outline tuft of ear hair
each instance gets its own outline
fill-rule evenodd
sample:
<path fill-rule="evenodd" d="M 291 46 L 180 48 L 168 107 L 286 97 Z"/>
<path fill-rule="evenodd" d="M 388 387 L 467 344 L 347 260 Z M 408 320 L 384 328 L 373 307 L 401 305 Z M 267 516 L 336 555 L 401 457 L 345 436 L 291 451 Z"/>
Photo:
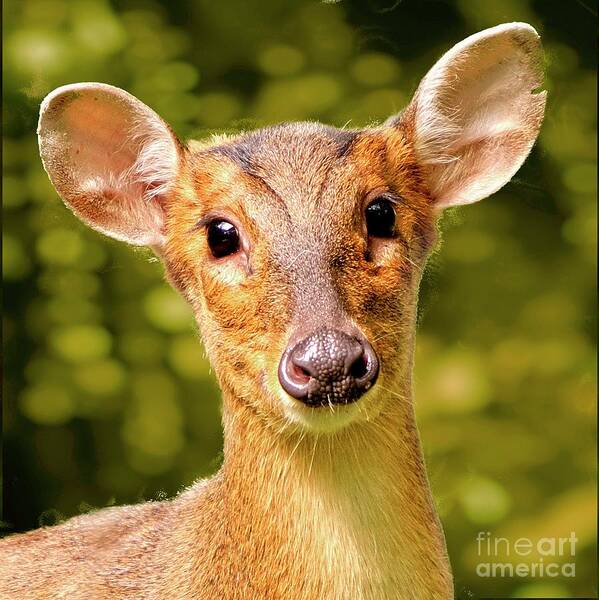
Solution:
<path fill-rule="evenodd" d="M 495 192 L 508 182 L 527 157 L 537 137 L 544 113 L 547 92 L 538 92 L 543 83 L 543 58 L 540 39 L 534 28 L 524 23 L 507 23 L 482 31 L 463 40 L 442 56 L 422 80 L 411 103 L 402 114 L 389 120 L 387 124 L 402 127 L 413 144 L 417 158 L 422 167 L 431 196 L 438 208 L 473 203 Z"/>
<path fill-rule="evenodd" d="M 43 165 L 60 196 L 79 218 L 95 229 L 114 238 L 136 245 L 146 245 L 158 249 L 163 243 L 163 203 L 176 179 L 183 148 L 169 126 L 152 110 L 133 96 L 118 88 L 100 83 L 80 83 L 60 87 L 48 95 L 42 102 L 38 127 L 38 138 Z"/>

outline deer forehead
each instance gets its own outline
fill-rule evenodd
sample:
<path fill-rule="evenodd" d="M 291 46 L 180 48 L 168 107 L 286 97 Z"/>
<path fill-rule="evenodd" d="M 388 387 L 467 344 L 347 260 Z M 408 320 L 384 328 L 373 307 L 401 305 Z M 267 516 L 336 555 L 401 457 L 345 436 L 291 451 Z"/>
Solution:
<path fill-rule="evenodd" d="M 193 193 L 203 214 L 212 213 L 224 217 L 228 214 L 239 217 L 243 225 L 274 250 L 278 248 L 295 252 L 316 247 L 323 253 L 329 247 L 334 249 L 349 242 L 348 235 L 358 233 L 364 199 L 374 193 L 391 189 L 410 196 L 410 190 L 414 185 L 414 175 L 410 168 L 397 168 L 403 154 L 398 149 L 398 139 L 393 140 L 393 152 L 387 156 L 388 134 L 372 131 L 341 130 L 317 123 L 293 123 L 266 128 L 223 141 L 212 147 L 200 148 L 191 161 Z"/>
<path fill-rule="evenodd" d="M 258 178 L 265 182 L 273 192 L 288 204 L 304 203 L 318 198 L 329 175 L 346 155 L 358 132 L 340 130 L 317 123 L 291 123 L 261 129 L 244 135 L 227 144 L 212 149 L 215 154 L 225 156 L 236 164 L 244 173 Z"/>

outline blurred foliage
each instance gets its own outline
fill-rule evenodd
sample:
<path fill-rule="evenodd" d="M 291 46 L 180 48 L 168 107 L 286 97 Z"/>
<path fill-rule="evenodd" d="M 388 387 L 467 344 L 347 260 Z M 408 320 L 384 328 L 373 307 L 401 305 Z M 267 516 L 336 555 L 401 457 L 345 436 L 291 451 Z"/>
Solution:
<path fill-rule="evenodd" d="M 445 528 L 459 594 L 591 596 L 595 579 L 595 392 L 596 66 L 595 17 L 589 3 L 530 0 L 473 0 L 297 2 L 82 0 L 8 0 L 4 4 L 4 220 L 5 484 L 8 500 L 3 518 L 20 531 L 98 506 L 167 495 L 216 470 L 222 445 L 218 392 L 185 303 L 164 283 L 161 266 L 147 251 L 133 250 L 84 228 L 60 203 L 39 162 L 35 132 L 39 100 L 56 86 L 75 81 L 102 81 L 123 87 L 157 110 L 183 138 L 200 138 L 216 131 L 235 131 L 287 119 L 320 119 L 338 126 L 375 123 L 403 107 L 420 78 L 442 52 L 471 32 L 506 21 L 525 20 L 540 30 L 546 48 L 549 103 L 539 143 L 514 181 L 488 201 L 445 214 L 442 249 L 432 257 L 423 285 L 416 372 L 418 414 L 431 480 Z M 477 531 L 516 537 L 578 534 L 576 579 L 480 580 L 474 573 Z"/>

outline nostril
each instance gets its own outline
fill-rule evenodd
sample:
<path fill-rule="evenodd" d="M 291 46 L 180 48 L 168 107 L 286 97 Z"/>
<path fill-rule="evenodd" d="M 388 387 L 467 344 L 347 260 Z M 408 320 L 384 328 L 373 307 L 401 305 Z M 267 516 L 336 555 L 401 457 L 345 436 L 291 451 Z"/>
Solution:
<path fill-rule="evenodd" d="M 304 383 L 304 384 L 309 382 L 311 376 L 307 369 L 291 361 L 291 373 L 294 379 L 299 383 Z"/>
<path fill-rule="evenodd" d="M 292 351 L 288 349 L 284 354 L 279 364 L 278 377 L 282 387 L 288 394 L 297 399 L 304 399 L 308 394 L 310 376 L 304 369 L 296 364 L 292 359 L 291 355 Z"/>
<path fill-rule="evenodd" d="M 354 375 L 357 386 L 364 391 L 370 389 L 378 377 L 379 367 L 379 363 L 377 355 L 371 345 L 367 341 L 363 341 L 363 352 L 360 357 L 360 361 L 356 361 L 356 365 Z"/>
<path fill-rule="evenodd" d="M 361 354 L 358 358 L 352 365 L 350 369 L 350 374 L 356 379 L 360 379 L 366 375 L 368 371 L 368 362 L 367 358 L 365 354 Z"/>

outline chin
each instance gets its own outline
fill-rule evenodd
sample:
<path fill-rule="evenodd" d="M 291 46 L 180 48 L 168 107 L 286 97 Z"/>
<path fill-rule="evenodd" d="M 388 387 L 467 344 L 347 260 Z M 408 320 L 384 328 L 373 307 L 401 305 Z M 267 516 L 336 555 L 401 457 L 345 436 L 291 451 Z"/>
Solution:
<path fill-rule="evenodd" d="M 303 431 L 318 434 L 334 434 L 354 424 L 373 421 L 380 413 L 382 408 L 382 398 L 379 390 L 375 386 L 355 401 L 347 404 L 337 404 L 312 407 L 290 397 L 281 389 L 279 396 L 279 400 L 285 419 L 296 427 Z"/>

